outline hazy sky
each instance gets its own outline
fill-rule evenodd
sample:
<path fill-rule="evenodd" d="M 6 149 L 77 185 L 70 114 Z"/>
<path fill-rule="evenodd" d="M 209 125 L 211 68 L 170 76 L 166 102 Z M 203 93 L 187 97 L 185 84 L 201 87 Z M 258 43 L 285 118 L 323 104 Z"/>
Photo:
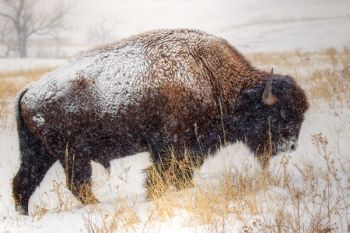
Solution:
<path fill-rule="evenodd" d="M 115 34 L 119 36 L 124 36 L 151 29 L 180 27 L 197 28 L 215 33 L 221 33 L 225 30 L 231 27 L 266 21 L 290 20 L 302 18 L 306 18 L 342 16 L 350 15 L 350 1 L 346 0 L 292 0 L 243 0 L 239 1 L 235 0 L 63 0 L 68 3 L 75 2 L 73 10 L 75 31 L 79 32 L 77 36 L 85 36 L 84 33 L 89 27 L 104 20 L 115 22 Z"/>
<path fill-rule="evenodd" d="M 108 40 L 116 40 L 134 34 L 153 29 L 168 28 L 194 28 L 203 30 L 223 37 L 240 49 L 251 51 L 261 51 L 299 49 L 310 49 L 337 46 L 341 47 L 350 44 L 350 0 L 227 0 L 60 0 L 72 6 L 70 21 L 72 25 L 71 30 L 65 32 L 65 37 L 76 46 L 89 47 L 94 44 L 105 42 L 98 38 L 92 38 L 100 33 Z M 53 6 L 55 0 L 42 1 Z"/>
<path fill-rule="evenodd" d="M 214 28 L 218 28 L 225 25 L 222 21 L 228 18 L 227 12 L 227 3 L 221 4 L 217 4 L 217 0 L 154 0 L 101 0 L 97 1 L 91 0 L 77 0 L 75 5 L 74 12 L 76 24 L 78 24 L 79 31 L 85 31 L 90 27 L 106 19 L 115 23 L 116 35 L 123 36 L 132 34 L 150 29 L 163 28 L 186 27 L 191 28 L 197 28 L 205 30 L 210 30 Z"/>

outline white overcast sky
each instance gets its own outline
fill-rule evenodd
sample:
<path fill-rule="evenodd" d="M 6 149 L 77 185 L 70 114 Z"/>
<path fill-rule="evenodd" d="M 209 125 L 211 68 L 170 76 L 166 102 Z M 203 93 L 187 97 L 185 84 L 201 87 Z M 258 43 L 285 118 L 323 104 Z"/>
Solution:
<path fill-rule="evenodd" d="M 111 33 L 115 39 L 152 29 L 165 28 L 194 28 L 204 30 L 225 37 L 233 44 L 248 50 L 252 47 L 262 51 L 266 47 L 279 49 L 294 43 L 296 48 L 302 48 L 316 44 L 324 47 L 350 44 L 350 0 L 230 0 L 61 0 L 67 4 L 74 5 L 71 20 L 73 25 L 72 29 L 67 33 L 72 41 L 79 44 L 88 43 L 87 31 L 89 27 L 104 20 L 115 25 Z M 44 1 L 49 4 L 54 1 Z"/>

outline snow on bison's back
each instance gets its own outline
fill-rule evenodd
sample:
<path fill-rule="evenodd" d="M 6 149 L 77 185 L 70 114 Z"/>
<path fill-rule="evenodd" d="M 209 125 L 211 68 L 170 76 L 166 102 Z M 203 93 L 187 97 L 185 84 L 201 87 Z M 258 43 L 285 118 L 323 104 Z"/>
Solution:
<path fill-rule="evenodd" d="M 304 93 L 291 77 L 272 74 L 256 70 L 232 47 L 223 39 L 196 30 L 158 30 L 138 35 L 82 53 L 64 66 L 46 75 L 40 80 L 31 84 L 18 95 L 17 117 L 21 156 L 21 167 L 13 181 L 13 195 L 17 207 L 27 213 L 29 198 L 43 178 L 46 172 L 55 161 L 59 160 L 67 172 L 67 180 L 71 181 L 70 190 L 84 203 L 96 201 L 91 189 L 91 159 L 108 168 L 110 160 L 143 151 L 150 151 L 156 169 L 163 179 L 169 165 L 165 161 L 173 154 L 179 160 L 183 160 L 186 154 L 187 161 L 200 165 L 208 152 L 214 152 L 224 140 L 228 142 L 243 141 L 259 156 L 269 149 L 273 154 L 295 147 L 304 114 L 308 106 Z M 191 179 L 193 172 L 191 168 L 174 174 L 186 174 L 186 179 Z M 183 178 L 179 177 L 172 181 L 177 188 L 184 187 L 176 182 L 184 182 Z M 154 182 L 150 176 L 146 179 L 146 186 L 150 189 Z"/>

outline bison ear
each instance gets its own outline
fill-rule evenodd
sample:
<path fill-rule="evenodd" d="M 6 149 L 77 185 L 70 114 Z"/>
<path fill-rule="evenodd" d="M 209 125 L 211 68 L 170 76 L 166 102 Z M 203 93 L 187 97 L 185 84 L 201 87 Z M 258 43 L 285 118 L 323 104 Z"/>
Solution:
<path fill-rule="evenodd" d="M 272 94 L 272 79 L 269 79 L 263 92 L 262 97 L 262 102 L 266 105 L 274 105 L 277 101 L 278 100 L 276 96 Z M 273 70 L 270 71 L 273 72 Z"/>

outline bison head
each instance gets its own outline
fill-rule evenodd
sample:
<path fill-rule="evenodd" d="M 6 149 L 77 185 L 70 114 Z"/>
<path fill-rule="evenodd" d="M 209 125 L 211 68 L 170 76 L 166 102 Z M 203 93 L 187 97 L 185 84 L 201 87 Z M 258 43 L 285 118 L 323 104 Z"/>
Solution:
<path fill-rule="evenodd" d="M 293 78 L 287 76 L 275 75 L 271 74 L 269 77 L 253 88 L 249 88 L 243 91 L 237 107 L 233 111 L 231 125 L 232 133 L 237 139 L 246 143 L 258 156 L 267 153 L 274 155 L 280 152 L 290 151 L 295 149 L 297 145 L 297 141 L 305 113 L 308 107 L 308 103 L 304 92 L 296 83 Z"/>

